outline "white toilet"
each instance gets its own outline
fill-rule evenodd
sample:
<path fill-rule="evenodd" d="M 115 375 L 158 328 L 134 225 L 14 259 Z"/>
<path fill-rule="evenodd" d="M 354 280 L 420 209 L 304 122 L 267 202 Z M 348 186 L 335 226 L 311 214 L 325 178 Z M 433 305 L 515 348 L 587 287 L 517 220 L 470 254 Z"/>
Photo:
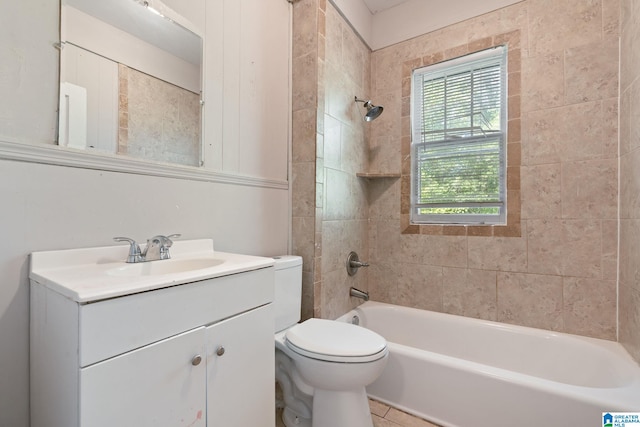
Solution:
<path fill-rule="evenodd" d="M 298 324 L 300 319 L 302 280 L 302 258 L 295 256 L 276 257 L 275 274 L 275 295 L 274 302 L 276 317 L 275 336 L 276 358 L 276 378 L 283 392 L 284 402 L 283 421 L 287 427 L 373 427 L 365 387 L 377 379 L 386 365 L 388 354 L 385 338 L 367 329 L 347 323 L 321 319 L 310 319 Z"/>

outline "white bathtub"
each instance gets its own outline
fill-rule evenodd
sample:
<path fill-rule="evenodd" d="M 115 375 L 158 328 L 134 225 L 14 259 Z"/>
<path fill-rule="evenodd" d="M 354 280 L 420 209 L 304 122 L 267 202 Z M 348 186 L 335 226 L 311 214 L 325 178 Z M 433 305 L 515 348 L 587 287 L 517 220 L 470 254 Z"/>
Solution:
<path fill-rule="evenodd" d="M 379 303 L 369 301 L 338 319 L 349 322 L 357 315 L 360 324 L 387 338 L 390 351 L 389 361 L 381 377 L 366 389 L 371 397 L 444 426 L 475 427 L 513 426 L 520 427 L 560 426 L 581 427 L 602 427 L 602 412 L 640 412 L 640 368 L 618 343 L 559 333 Z"/>

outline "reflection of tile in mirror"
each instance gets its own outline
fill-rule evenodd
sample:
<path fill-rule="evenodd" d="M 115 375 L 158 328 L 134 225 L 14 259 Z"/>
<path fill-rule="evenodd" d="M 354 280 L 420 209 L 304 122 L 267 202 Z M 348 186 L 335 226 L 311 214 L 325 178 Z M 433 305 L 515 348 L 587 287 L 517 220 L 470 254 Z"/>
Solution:
<path fill-rule="evenodd" d="M 119 116 L 120 128 L 119 152 L 128 154 L 129 156 L 164 162 L 198 166 L 200 158 L 200 112 L 199 95 L 120 64 L 120 112 Z"/>

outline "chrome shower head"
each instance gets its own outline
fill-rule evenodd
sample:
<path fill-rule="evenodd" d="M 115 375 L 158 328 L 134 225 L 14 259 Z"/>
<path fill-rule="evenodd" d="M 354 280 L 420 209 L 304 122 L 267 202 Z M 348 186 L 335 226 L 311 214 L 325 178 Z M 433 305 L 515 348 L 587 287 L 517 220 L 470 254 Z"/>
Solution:
<path fill-rule="evenodd" d="M 365 107 L 367 111 L 364 117 L 364 121 L 372 121 L 382 114 L 383 110 L 383 106 L 374 106 L 369 99 L 368 101 L 358 99 L 355 95 L 355 102 L 363 102 Z"/>

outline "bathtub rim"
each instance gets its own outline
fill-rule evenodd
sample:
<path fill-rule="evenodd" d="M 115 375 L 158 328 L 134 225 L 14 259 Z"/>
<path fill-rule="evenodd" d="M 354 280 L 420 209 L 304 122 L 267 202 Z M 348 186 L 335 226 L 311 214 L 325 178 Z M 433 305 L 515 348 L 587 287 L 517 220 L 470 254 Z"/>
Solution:
<path fill-rule="evenodd" d="M 455 369 L 473 370 L 481 375 L 489 376 L 499 381 L 507 381 L 522 386 L 531 386 L 538 390 L 553 394 L 582 400 L 594 404 L 610 404 L 610 411 L 621 410 L 635 410 L 640 411 L 640 397 L 634 401 L 630 396 L 630 391 L 634 391 L 640 396 L 640 366 L 635 361 L 619 342 L 612 341 L 578 335 L 492 321 L 402 306 L 374 301 L 370 300 L 349 311 L 335 320 L 351 322 L 352 317 L 368 307 L 380 307 L 393 310 L 425 311 L 437 317 L 450 318 L 505 328 L 517 332 L 522 332 L 528 334 L 543 334 L 554 337 L 575 339 L 601 348 L 610 353 L 625 364 L 624 368 L 632 369 L 635 375 L 628 383 L 614 387 L 596 387 L 566 383 L 473 361 L 413 347 L 388 340 L 387 346 L 390 353 L 397 352 L 414 357 L 421 356 L 429 356 L 429 359 Z M 379 401 L 380 397 L 372 396 Z"/>

